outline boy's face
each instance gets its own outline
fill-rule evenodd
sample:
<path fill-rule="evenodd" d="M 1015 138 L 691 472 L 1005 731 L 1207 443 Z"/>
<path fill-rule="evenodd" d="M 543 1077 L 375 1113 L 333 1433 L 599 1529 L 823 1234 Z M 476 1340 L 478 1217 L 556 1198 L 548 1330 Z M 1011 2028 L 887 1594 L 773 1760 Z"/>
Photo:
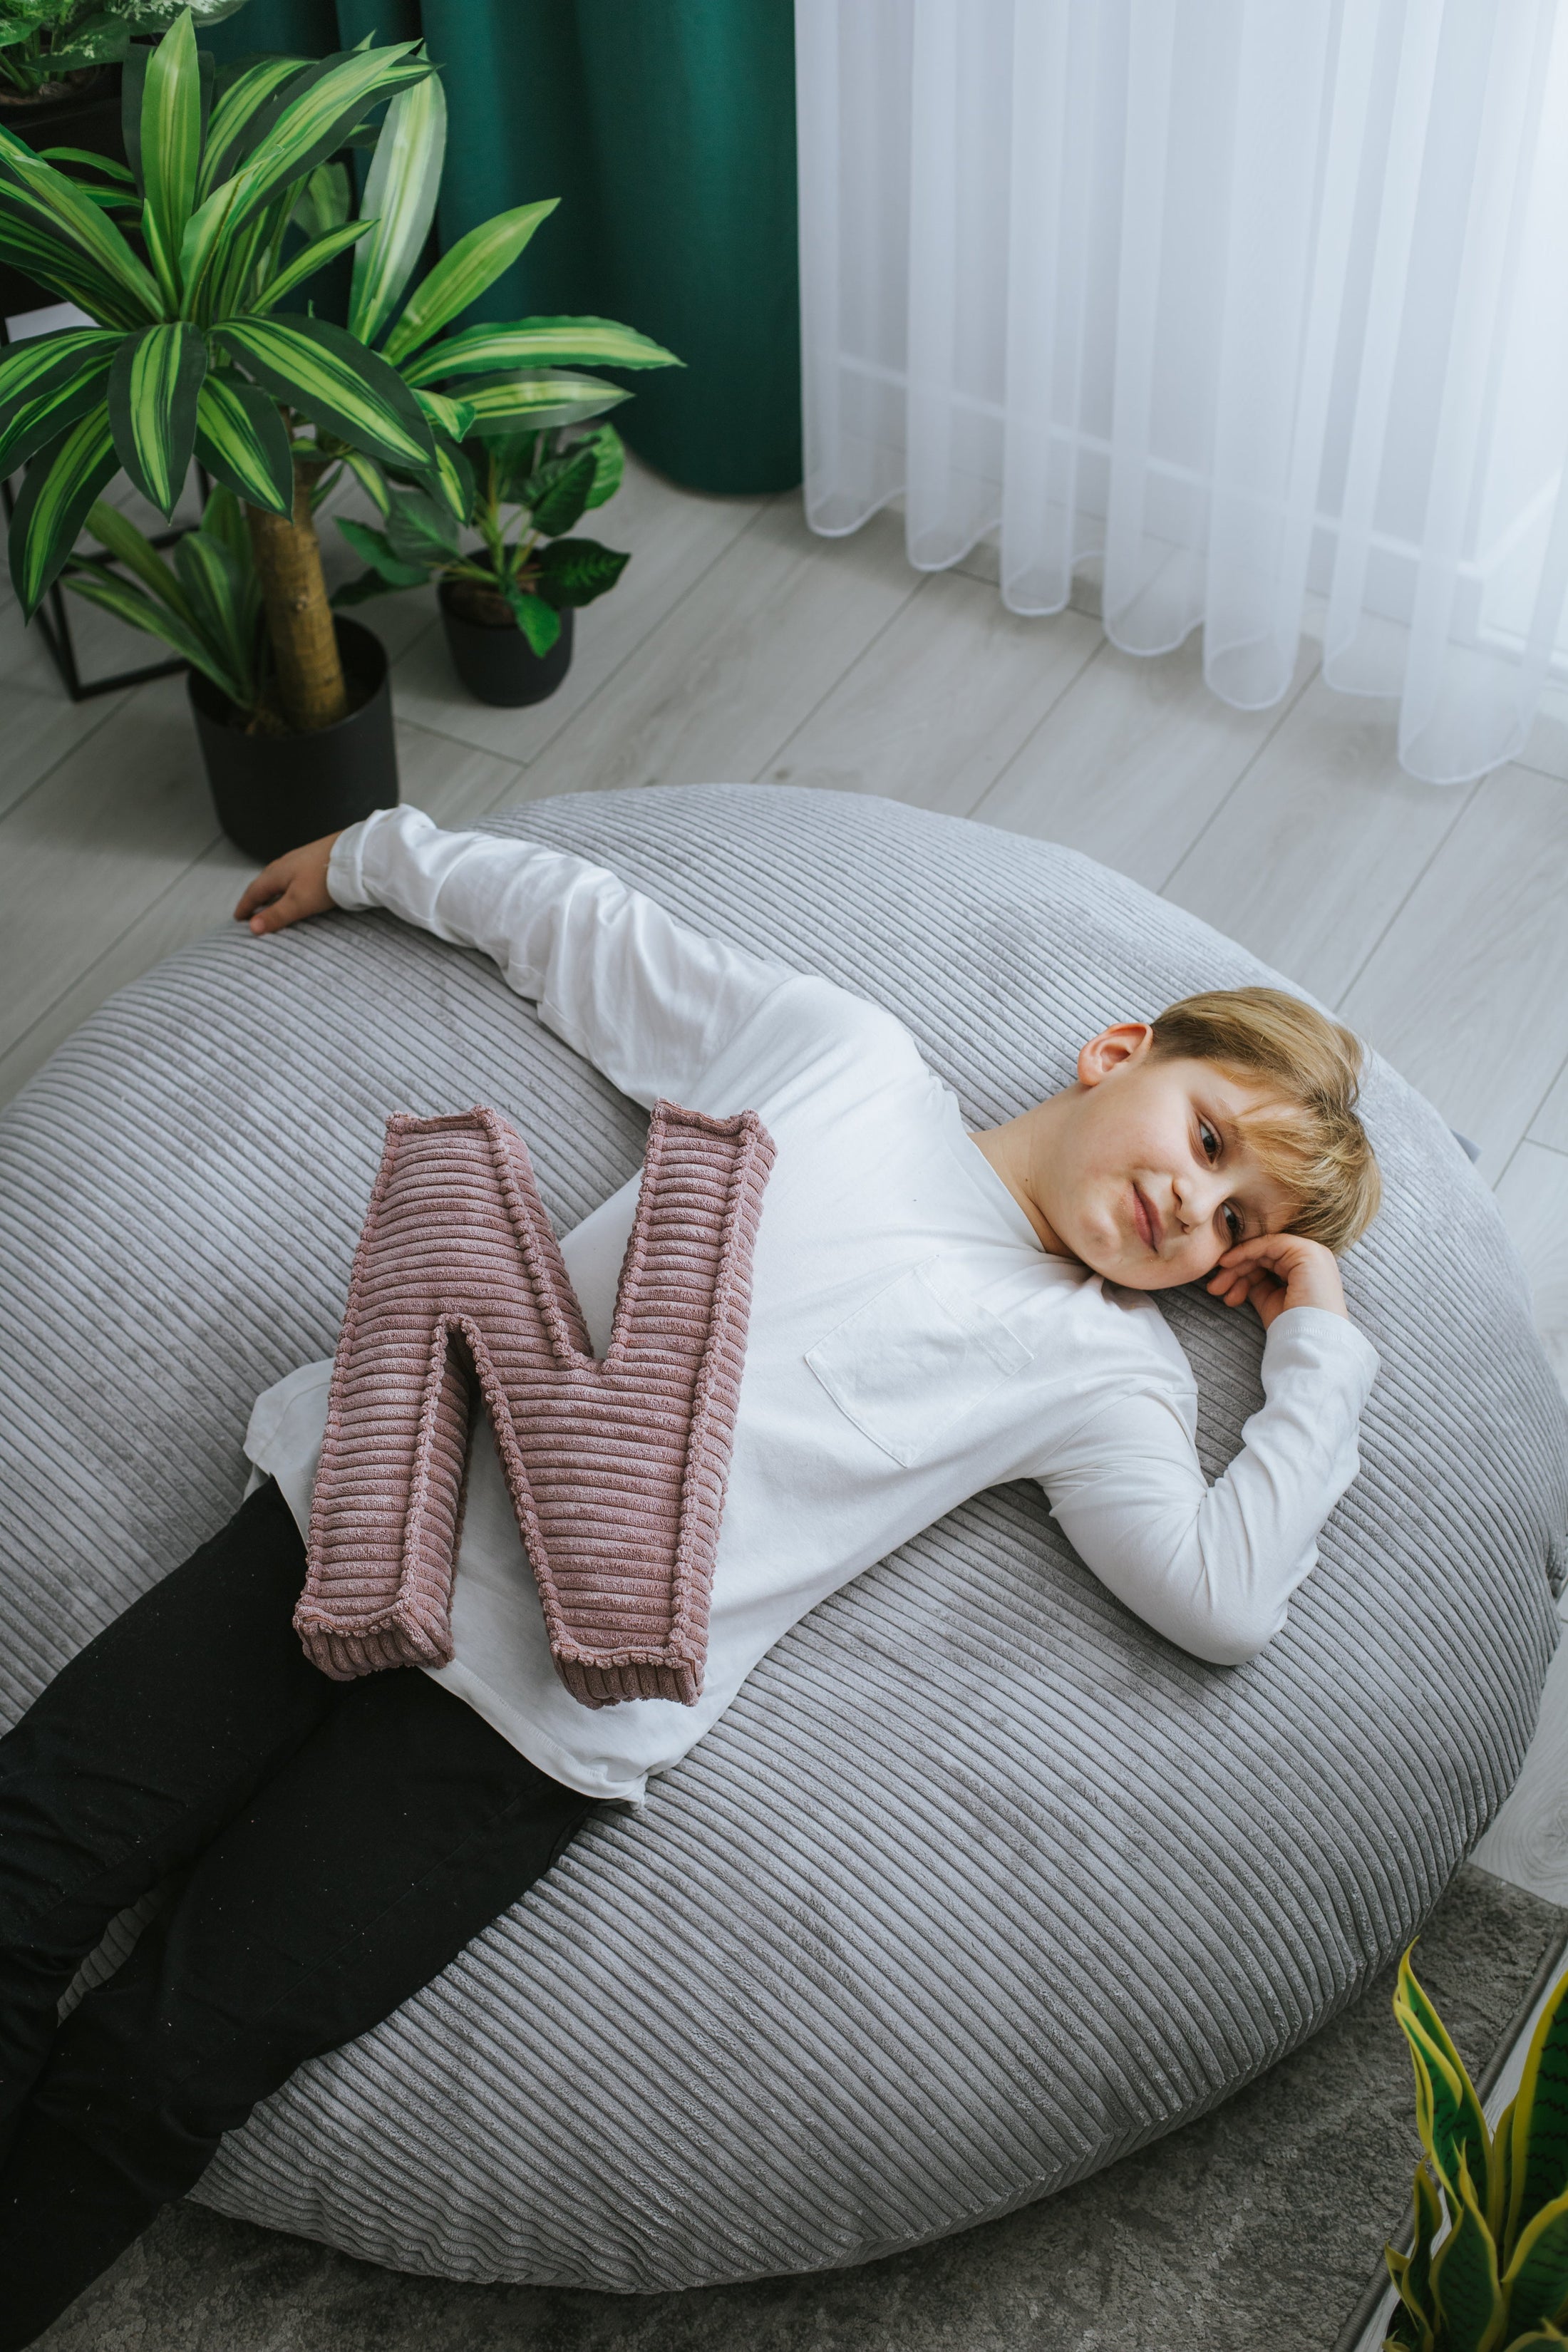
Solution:
<path fill-rule="evenodd" d="M 1253 1158 L 1238 1121 L 1244 1114 L 1267 1108 L 1284 1109 L 1259 1084 L 1231 1076 L 1205 1061 L 1154 1058 L 1148 1024 L 1125 1024 L 1100 1033 L 1080 1053 L 1078 1087 L 1068 1090 L 1035 1196 L 1053 1230 L 1070 1253 L 1117 1285 L 1147 1291 L 1191 1283 L 1208 1276 L 1226 1249 L 1256 1234 L 1286 1230 L 1297 1210 L 1293 1198 Z"/>

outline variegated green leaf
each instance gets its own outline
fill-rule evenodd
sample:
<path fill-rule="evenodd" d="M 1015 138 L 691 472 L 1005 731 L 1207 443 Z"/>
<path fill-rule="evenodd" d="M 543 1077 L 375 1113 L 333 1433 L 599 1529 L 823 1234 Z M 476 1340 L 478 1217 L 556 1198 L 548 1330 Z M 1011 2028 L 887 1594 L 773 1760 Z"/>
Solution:
<path fill-rule="evenodd" d="M 74 300 L 108 326 L 134 327 L 160 318 L 163 307 L 157 285 L 111 221 L 67 176 L 44 162 L 11 133 L 0 128 L 0 247 L 43 284 Z"/>
<path fill-rule="evenodd" d="M 629 328 L 596 317 L 529 319 L 510 324 L 474 326 L 426 350 L 403 368 L 406 380 L 416 385 L 493 371 L 561 366 L 611 366 L 632 369 L 685 364 L 664 348 Z"/>
<path fill-rule="evenodd" d="M 353 473 L 384 517 L 389 511 L 391 494 L 384 477 L 374 463 L 354 451 L 344 452 L 342 462 Z"/>
<path fill-rule="evenodd" d="M 386 362 L 341 329 L 318 320 L 230 319 L 214 327 L 212 336 L 268 391 L 335 436 L 393 467 L 420 472 L 434 465 L 435 450 L 429 425 L 409 388 Z"/>
<path fill-rule="evenodd" d="M 134 177 L 128 166 L 114 159 L 76 146 L 46 147 L 37 151 L 44 161 L 56 164 L 73 163 L 129 189 L 134 187 Z"/>
<path fill-rule="evenodd" d="M 610 550 L 588 539 L 560 538 L 542 548 L 537 555 L 539 593 L 553 605 L 579 607 L 595 600 L 615 585 L 630 559 L 628 554 Z"/>
<path fill-rule="evenodd" d="M 293 501 L 293 464 L 288 433 L 271 396 L 227 373 L 207 375 L 197 403 L 196 456 L 211 476 L 249 504 L 278 513 L 290 513 Z"/>
<path fill-rule="evenodd" d="M 347 225 L 353 208 L 352 186 L 346 164 L 335 161 L 319 164 L 305 178 L 289 217 L 312 241 Z M 365 224 L 356 221 L 356 233 L 362 233 Z"/>
<path fill-rule="evenodd" d="M 0 476 L 9 474 L 103 396 L 104 378 L 122 336 L 111 330 L 69 329 L 10 346 L 0 356 Z"/>
<path fill-rule="evenodd" d="M 377 341 L 421 256 L 434 216 L 446 147 L 447 109 L 439 77 L 433 75 L 397 94 L 388 108 L 365 184 L 363 209 L 374 222 L 359 244 L 353 273 L 348 320 L 349 330 L 368 344 Z"/>
<path fill-rule="evenodd" d="M 67 575 L 63 584 L 84 599 L 115 614 L 121 620 L 159 637 L 180 657 L 213 678 L 221 690 L 236 701 L 242 698 L 240 684 L 215 648 L 206 644 L 192 625 L 165 605 L 161 605 L 134 586 L 89 565 L 76 566 Z"/>
<path fill-rule="evenodd" d="M 206 344 L 201 331 L 187 321 L 147 327 L 140 335 L 125 337 L 116 353 L 107 379 L 109 416 L 121 462 L 134 486 L 165 516 L 171 515 L 183 487 L 195 442 L 198 396 L 207 370 Z"/>
<path fill-rule="evenodd" d="M 149 58 L 143 86 L 140 126 L 140 143 L 145 199 L 143 232 L 169 307 L 177 310 L 180 296 L 177 265 L 184 227 L 195 204 L 202 131 L 200 76 L 193 25 L 188 12 L 183 10 Z"/>
<path fill-rule="evenodd" d="M 384 348 L 388 359 L 398 364 L 465 310 L 518 257 L 542 222 L 555 209 L 560 199 L 550 199 L 502 212 L 468 232 L 428 271 L 387 336 Z"/>
<path fill-rule="evenodd" d="M 254 674 L 258 604 L 247 592 L 248 567 L 244 572 L 220 541 L 199 530 L 184 534 L 174 547 L 174 562 L 188 598 L 202 620 L 202 635 L 222 653 L 225 665 L 240 689 L 230 698 L 245 706 L 255 699 Z"/>
<path fill-rule="evenodd" d="M 362 231 L 362 223 L 355 219 L 327 232 L 306 247 L 251 300 L 247 308 L 252 315 L 268 315 L 276 310 L 279 302 L 343 251 L 354 244 Z"/>
<path fill-rule="evenodd" d="M 1510 2328 L 1518 2332 L 1554 2319 L 1568 2301 L 1568 2193 L 1543 2206 L 1526 2225 L 1502 2279 Z"/>
<path fill-rule="evenodd" d="M 350 546 L 367 563 L 385 588 L 399 588 L 422 584 L 427 578 L 430 566 L 425 561 L 412 562 L 399 557 L 387 535 L 362 523 L 342 517 L 336 519 L 339 530 Z"/>
<path fill-rule="evenodd" d="M 85 530 L 187 625 L 195 627 L 195 618 L 176 577 L 153 547 L 150 540 L 117 508 L 100 499 L 90 507 L 85 520 Z"/>
<path fill-rule="evenodd" d="M 525 429 L 538 430 L 585 420 L 620 404 L 630 396 L 626 391 L 592 377 L 556 372 L 504 378 L 479 379 L 460 387 L 459 394 L 474 411 L 470 432 L 484 436 L 490 434 L 508 435 Z"/>
<path fill-rule="evenodd" d="M 249 535 L 239 499 L 226 485 L 216 484 L 209 493 L 201 518 L 201 529 L 225 545 L 243 567 L 251 562 Z"/>
<path fill-rule="evenodd" d="M 531 528 L 552 538 L 571 530 L 585 509 L 596 471 L 596 454 L 591 449 L 573 452 L 541 471 L 528 488 Z"/>
<path fill-rule="evenodd" d="M 243 135 L 269 100 L 300 70 L 300 61 L 294 57 L 265 57 L 245 67 L 219 90 L 210 117 L 197 188 L 198 200 L 204 200 L 235 168 Z"/>
<path fill-rule="evenodd" d="M 9 547 L 12 578 L 26 617 L 30 618 L 67 560 L 84 520 L 98 494 L 119 467 L 106 407 L 99 405 L 38 454 L 29 467 L 10 524 Z"/>
<path fill-rule="evenodd" d="M 534 654 L 540 657 L 550 652 L 559 640 L 563 625 L 560 611 L 540 597 L 521 587 L 510 577 L 501 583 L 502 591 L 519 628 Z"/>
<path fill-rule="evenodd" d="M 471 519 L 476 499 L 473 470 L 460 446 L 437 425 L 432 430 L 436 449 L 436 467 L 425 477 L 426 484 L 447 509 L 454 524 L 459 528 Z"/>
<path fill-rule="evenodd" d="M 1511 2126 L 1512 2159 L 1508 2242 L 1517 2243 L 1524 2228 L 1536 2212 L 1568 2189 L 1568 1977 L 1563 1978 L 1532 2036 L 1514 2107 Z"/>
<path fill-rule="evenodd" d="M 465 438 L 471 425 L 474 413 L 470 404 L 465 401 L 452 399 L 435 392 L 421 390 L 416 394 L 419 405 L 427 417 L 458 442 Z"/>
<path fill-rule="evenodd" d="M 1505 2324 L 1505 2307 L 1497 2269 L 1495 2247 L 1482 2218 L 1465 2156 L 1460 2152 L 1454 2226 L 1434 2257 L 1430 2277 L 1435 2315 L 1446 2352 L 1494 2352 Z"/>
<path fill-rule="evenodd" d="M 385 536 L 394 556 L 400 563 L 437 567 L 458 559 L 461 553 L 457 528 L 443 505 L 423 490 L 405 488 L 395 498 L 387 520 Z"/>
<path fill-rule="evenodd" d="M 625 446 L 613 425 L 604 423 L 596 426 L 586 443 L 595 450 L 596 465 L 595 482 L 587 501 L 589 510 L 603 505 L 618 490 L 624 475 Z"/>
<path fill-rule="evenodd" d="M 1412 1969 L 1410 1958 L 1411 1947 L 1403 1954 L 1393 2009 L 1410 2044 L 1419 2083 L 1425 2067 L 1431 2101 L 1428 2149 L 1443 2179 L 1452 2191 L 1456 2178 L 1458 2151 L 1463 2149 L 1483 2212 L 1488 2202 L 1492 2139 L 1467 2070 Z"/>
<path fill-rule="evenodd" d="M 419 43 L 400 43 L 350 53 L 296 95 L 291 92 L 272 123 L 247 157 L 238 175 L 238 219 L 247 216 L 278 189 L 305 174 L 331 154 L 367 108 L 431 74 L 429 60 L 418 55 Z"/>

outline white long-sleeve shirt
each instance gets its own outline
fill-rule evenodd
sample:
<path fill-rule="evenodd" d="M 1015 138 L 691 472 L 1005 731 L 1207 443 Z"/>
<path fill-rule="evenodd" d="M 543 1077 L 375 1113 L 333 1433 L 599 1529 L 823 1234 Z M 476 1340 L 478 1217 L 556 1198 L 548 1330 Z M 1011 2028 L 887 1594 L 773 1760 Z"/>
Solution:
<path fill-rule="evenodd" d="M 957 1100 L 898 1020 L 861 996 L 693 932 L 603 867 L 529 842 L 442 831 L 408 806 L 376 814 L 340 837 L 328 882 L 340 908 L 383 907 L 450 941 L 483 950 L 550 1027 L 645 1107 L 661 1096 L 716 1117 L 755 1109 L 778 1147 L 755 1246 L 748 1344 L 713 1583 L 705 1686 L 695 1706 L 651 1699 L 590 1710 L 561 1684 L 488 1421 L 477 1427 L 453 1590 L 454 1660 L 437 1675 L 546 1772 L 596 1797 L 641 1801 L 647 1775 L 673 1765 L 714 1722 L 770 1646 L 815 1604 L 981 1488 L 1036 1477 L 1078 1554 L 1124 1603 L 1172 1641 L 1217 1664 L 1246 1661 L 1282 1626 L 1290 1594 L 1313 1566 L 1321 1525 L 1355 1475 L 1357 1422 L 1377 1365 L 1374 1349 L 1346 1318 L 1309 1307 L 1277 1318 L 1263 1352 L 1264 1402 L 1224 1477 L 1208 1486 L 1195 1454 L 1196 1390 L 1187 1360 L 1151 1296 L 1121 1288 L 1043 1249 L 1023 1211 L 964 1128 Z M 257 1401 L 246 1448 L 307 1527 L 331 1370 L 305 1365 Z M 563 1254 L 596 1349 L 605 1348 L 640 1178 L 634 1177 L 563 1239 Z"/>

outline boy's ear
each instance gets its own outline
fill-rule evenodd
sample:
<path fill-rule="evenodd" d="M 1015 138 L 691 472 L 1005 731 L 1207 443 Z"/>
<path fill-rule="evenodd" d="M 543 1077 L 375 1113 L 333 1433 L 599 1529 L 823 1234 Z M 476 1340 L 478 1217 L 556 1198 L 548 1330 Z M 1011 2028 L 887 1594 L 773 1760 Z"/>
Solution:
<path fill-rule="evenodd" d="M 1091 1087 L 1117 1069 L 1147 1057 L 1152 1046 L 1153 1028 L 1149 1023 L 1126 1022 L 1107 1028 L 1083 1045 L 1079 1057 L 1078 1073 L 1079 1084 Z"/>

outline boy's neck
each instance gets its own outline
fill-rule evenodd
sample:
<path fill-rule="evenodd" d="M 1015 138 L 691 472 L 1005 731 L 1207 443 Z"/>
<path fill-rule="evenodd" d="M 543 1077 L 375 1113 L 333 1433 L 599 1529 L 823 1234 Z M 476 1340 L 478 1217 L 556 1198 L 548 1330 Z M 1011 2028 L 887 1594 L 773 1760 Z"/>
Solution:
<path fill-rule="evenodd" d="M 992 1129 L 970 1132 L 970 1140 L 981 1150 L 1026 1214 L 1043 1248 L 1050 1255 L 1075 1260 L 1075 1254 L 1058 1237 L 1038 1202 L 1037 1172 L 1047 1154 L 1056 1119 L 1053 1115 L 1062 1097 L 1058 1096 L 1037 1105 L 1029 1111 Z"/>

